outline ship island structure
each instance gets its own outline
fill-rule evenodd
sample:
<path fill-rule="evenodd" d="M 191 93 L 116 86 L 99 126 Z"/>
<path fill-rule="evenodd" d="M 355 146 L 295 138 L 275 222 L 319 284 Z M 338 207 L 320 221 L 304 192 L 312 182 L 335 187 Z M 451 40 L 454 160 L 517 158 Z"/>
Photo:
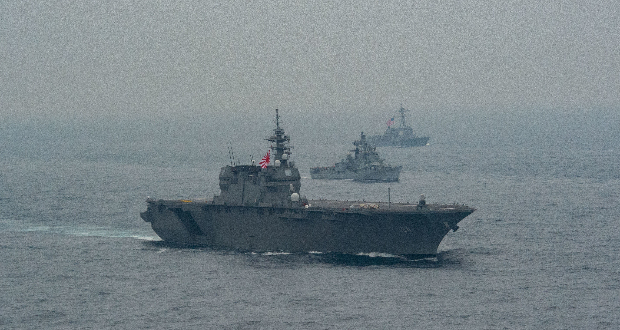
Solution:
<path fill-rule="evenodd" d="M 271 136 L 265 139 L 270 142 L 274 161 L 260 165 L 229 165 L 222 167 L 219 176 L 220 195 L 216 195 L 212 200 L 179 200 L 147 199 L 147 209 L 140 214 L 142 219 L 150 224 L 155 233 L 164 241 L 183 246 L 203 246 L 219 249 L 259 252 L 322 253 L 355 254 L 366 253 L 384 253 L 409 257 L 435 256 L 440 243 L 449 231 L 458 229 L 458 223 L 476 210 L 464 205 L 427 204 L 423 197 L 416 203 L 366 202 L 361 201 L 311 200 L 300 196 L 301 178 L 298 170 L 290 159 L 290 138 L 280 126 L 279 114 L 276 109 L 276 126 Z"/>
<path fill-rule="evenodd" d="M 380 147 L 392 146 L 401 147 L 408 147 L 423 146 L 427 145 L 430 138 L 425 136 L 418 136 L 414 133 L 412 128 L 406 124 L 405 113 L 410 111 L 401 106 L 399 111 L 400 115 L 399 127 L 391 127 L 394 123 L 394 117 L 387 121 L 388 126 L 383 135 L 368 136 L 368 143 L 375 146 Z"/>
<path fill-rule="evenodd" d="M 362 182 L 393 182 L 398 181 L 402 166 L 390 166 L 377 154 L 376 147 L 367 143 L 365 134 L 362 132 L 359 140 L 353 142 L 355 149 L 351 150 L 353 155 L 347 154 L 346 158 L 330 167 L 314 167 L 310 169 L 311 179 L 330 179 L 334 180 L 349 179 Z"/>

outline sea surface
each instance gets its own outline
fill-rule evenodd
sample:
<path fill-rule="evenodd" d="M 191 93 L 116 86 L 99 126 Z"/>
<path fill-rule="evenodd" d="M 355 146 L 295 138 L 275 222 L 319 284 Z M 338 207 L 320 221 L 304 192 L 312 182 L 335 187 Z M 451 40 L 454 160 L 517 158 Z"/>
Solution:
<path fill-rule="evenodd" d="M 219 192 L 217 178 L 221 165 L 259 160 L 270 145 L 263 139 L 272 133 L 274 115 L 270 109 L 250 115 L 207 116 L 46 119 L 32 117 L 3 120 L 0 129 L 0 329 L 508 329 L 620 329 L 620 110 L 525 111 L 504 113 L 420 114 L 409 122 L 419 134 L 430 136 L 430 145 L 417 148 L 378 148 L 388 163 L 403 166 L 400 183 L 361 184 L 349 181 L 310 180 L 309 167 L 330 165 L 344 157 L 360 133 L 381 134 L 386 118 L 330 116 L 296 113 L 282 109 L 282 124 L 294 146 L 292 158 L 303 174 L 301 194 L 310 198 L 386 201 L 389 187 L 392 201 L 415 201 L 424 193 L 428 202 L 464 203 L 478 210 L 460 223 L 460 229 L 445 236 L 436 258 L 409 260 L 373 252 L 352 256 L 324 254 L 243 253 L 202 248 L 181 248 L 165 245 L 138 215 L 146 209 L 145 198 L 209 199 Z"/>

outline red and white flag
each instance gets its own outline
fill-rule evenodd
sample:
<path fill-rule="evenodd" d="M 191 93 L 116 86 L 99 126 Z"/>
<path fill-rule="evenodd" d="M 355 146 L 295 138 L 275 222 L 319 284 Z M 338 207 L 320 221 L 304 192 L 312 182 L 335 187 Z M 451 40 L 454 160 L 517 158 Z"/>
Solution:
<path fill-rule="evenodd" d="M 262 168 L 267 168 L 267 167 L 270 162 L 270 150 L 269 150 L 259 163 L 259 164 L 261 167 Z"/>

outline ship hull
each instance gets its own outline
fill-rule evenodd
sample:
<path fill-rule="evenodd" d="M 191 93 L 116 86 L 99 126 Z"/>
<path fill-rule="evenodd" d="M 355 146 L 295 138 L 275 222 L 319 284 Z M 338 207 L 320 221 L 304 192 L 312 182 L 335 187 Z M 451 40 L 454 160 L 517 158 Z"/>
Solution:
<path fill-rule="evenodd" d="M 402 166 L 387 168 L 367 168 L 359 171 L 353 181 L 370 182 L 394 182 L 399 181 L 399 177 Z"/>
<path fill-rule="evenodd" d="M 384 167 L 378 168 L 368 168 L 357 171 L 338 171 L 335 167 L 329 168 L 311 168 L 311 179 L 321 179 L 336 180 L 351 179 L 355 181 L 366 182 L 394 182 L 399 181 L 399 177 L 402 166 L 388 168 Z"/>
<path fill-rule="evenodd" d="M 355 179 L 355 172 L 351 171 L 340 171 L 333 168 L 311 168 L 310 174 L 312 179 L 323 179 L 336 180 L 340 180 Z"/>
<path fill-rule="evenodd" d="M 364 208 L 351 208 L 350 202 L 320 201 L 310 201 L 312 207 L 304 208 L 217 205 L 207 202 L 160 201 L 149 201 L 149 206 L 146 212 L 141 213 L 142 218 L 151 224 L 154 231 L 165 241 L 177 244 L 246 251 L 267 252 L 327 252 L 351 254 L 379 252 L 400 255 L 435 255 L 439 244 L 447 233 L 458 228 L 457 223 L 475 210 L 465 207 L 437 208 L 430 207 L 418 208 L 411 205 L 405 207 L 394 204 L 377 204 Z M 321 203 L 330 207 L 317 207 L 312 205 Z"/>

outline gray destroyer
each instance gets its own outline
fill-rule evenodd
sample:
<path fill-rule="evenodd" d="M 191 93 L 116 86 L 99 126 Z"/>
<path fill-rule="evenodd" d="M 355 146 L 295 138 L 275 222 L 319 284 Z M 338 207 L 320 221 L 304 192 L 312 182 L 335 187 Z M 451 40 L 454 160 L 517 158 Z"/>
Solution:
<path fill-rule="evenodd" d="M 242 251 L 307 253 L 312 252 L 353 254 L 377 252 L 398 255 L 431 256 L 436 254 L 439 244 L 449 231 L 458 229 L 458 223 L 476 209 L 461 205 L 444 205 L 428 204 L 422 199 L 417 203 L 372 203 L 355 201 L 309 200 L 299 195 L 301 186 L 299 171 L 290 159 L 289 137 L 279 125 L 279 117 L 276 110 L 276 127 L 273 135 L 266 139 L 273 143 L 271 148 L 275 161 L 264 168 L 257 165 L 223 166 L 219 176 L 221 193 L 209 201 L 147 199 L 147 210 L 140 214 L 142 219 L 151 224 L 153 229 L 164 241 L 187 246 L 204 246 Z"/>
<path fill-rule="evenodd" d="M 399 126 L 392 128 L 393 118 L 388 123 L 388 127 L 383 135 L 376 135 L 367 137 L 369 143 L 378 147 L 390 146 L 405 147 L 424 146 L 428 144 L 429 137 L 419 136 L 413 133 L 413 129 L 405 123 L 405 113 L 409 111 L 405 109 L 401 106 L 400 111 L 399 109 L 400 117 Z"/>
<path fill-rule="evenodd" d="M 310 169 L 311 179 L 353 179 L 354 181 L 373 182 L 391 182 L 398 181 L 402 166 L 392 166 L 385 164 L 384 160 L 376 153 L 376 148 L 368 143 L 363 132 L 362 132 L 359 140 L 354 141 L 355 149 L 351 150 L 354 155 L 348 154 L 346 158 L 330 167 L 314 167 Z"/>

